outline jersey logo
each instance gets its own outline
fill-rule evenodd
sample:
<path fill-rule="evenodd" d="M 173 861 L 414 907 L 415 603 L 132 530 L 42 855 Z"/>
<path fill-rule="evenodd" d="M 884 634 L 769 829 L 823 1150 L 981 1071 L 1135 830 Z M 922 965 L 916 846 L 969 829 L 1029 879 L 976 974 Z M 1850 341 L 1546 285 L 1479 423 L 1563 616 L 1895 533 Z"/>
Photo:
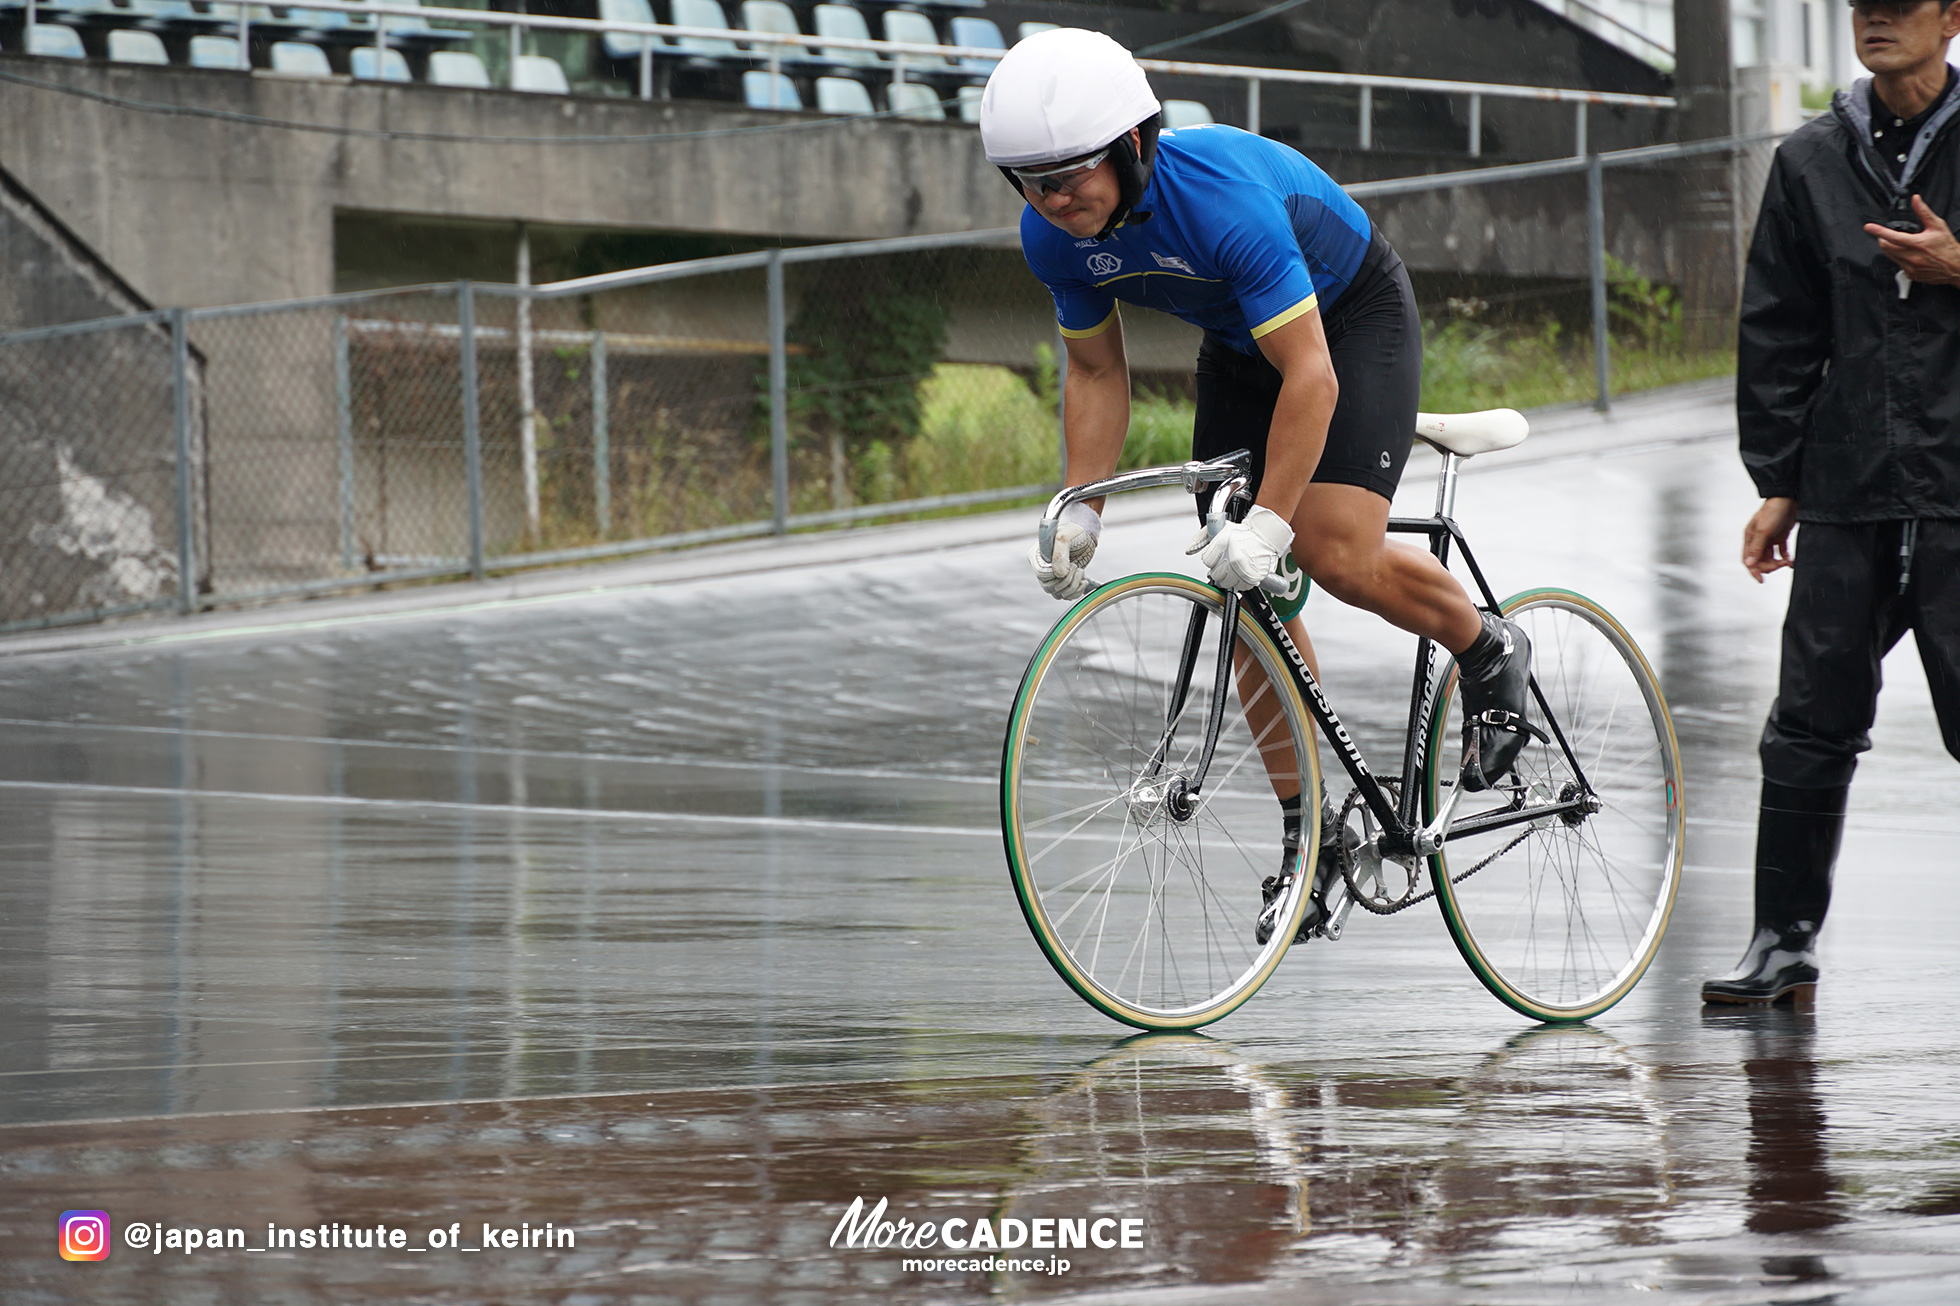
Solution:
<path fill-rule="evenodd" d="M 1074 242 L 1074 247 L 1080 249 L 1093 248 L 1101 242 L 1091 238 L 1080 240 Z"/>
<path fill-rule="evenodd" d="M 1111 276 L 1122 267 L 1122 260 L 1117 256 L 1107 253 L 1098 253 L 1088 257 L 1087 266 L 1091 274 L 1098 276 Z"/>
<path fill-rule="evenodd" d="M 1151 250 L 1151 257 L 1159 267 L 1174 269 L 1194 277 L 1196 276 L 1194 269 L 1182 258 L 1166 256 Z"/>

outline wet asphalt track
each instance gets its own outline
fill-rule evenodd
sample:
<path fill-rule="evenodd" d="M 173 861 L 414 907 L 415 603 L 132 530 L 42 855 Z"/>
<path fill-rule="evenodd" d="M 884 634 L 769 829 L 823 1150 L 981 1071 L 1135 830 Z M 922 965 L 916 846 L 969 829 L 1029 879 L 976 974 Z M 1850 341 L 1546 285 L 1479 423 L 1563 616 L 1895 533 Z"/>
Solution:
<path fill-rule="evenodd" d="M 1499 592 L 1561 582 L 1600 598 L 1640 637 L 1673 705 L 1688 774 L 1689 868 L 1667 945 L 1637 992 L 1590 1027 L 1534 1030 L 1477 986 L 1431 908 L 1353 921 L 1343 942 L 1298 948 L 1259 996 L 1204 1037 L 1132 1039 L 1064 989 L 1027 936 L 1004 876 L 994 788 L 1003 714 L 1028 652 L 1061 609 L 1036 591 L 1020 557 L 1031 516 L 871 532 L 841 544 L 749 548 L 580 578 L 623 588 L 420 614 L 403 608 L 461 590 L 138 629 L 147 642 L 58 649 L 90 635 L 0 645 L 0 1299 L 37 1302 L 928 1302 L 1021 1297 L 1216 1303 L 1949 1303 L 1960 1299 L 1960 1030 L 1954 1021 L 1956 769 L 1940 748 L 1910 640 L 1891 661 L 1874 752 L 1860 771 L 1816 1010 L 1702 1014 L 1695 986 L 1732 962 L 1746 934 L 1757 734 L 1771 691 L 1784 584 L 1754 587 L 1733 560 L 1753 494 L 1735 461 L 1720 387 L 1626 405 L 1608 426 L 1571 412 L 1466 474 L 1458 510 Z M 1068 1250 L 1068 1273 L 904 1273 L 898 1252 L 831 1249 L 831 1229 L 856 1195 L 915 1219 L 1141 1219 L 1141 1248 Z M 1367 747 L 1385 748 L 1406 706 L 1404 637 L 1320 596 L 1307 609 L 1335 702 Z M 346 1225 L 403 1229 L 404 1250 L 137 1251 L 125 1231 L 137 1222 L 184 1228 Z M 1113 511 L 1095 574 L 1183 565 L 1184 509 L 1166 498 Z M 59 1260 L 54 1223 L 68 1209 L 106 1209 L 117 1224 L 106 1264 Z M 462 1247 L 524 1222 L 573 1228 L 574 1248 L 426 1249 L 428 1231 L 458 1225 Z M 677 580 L 720 555 L 776 568 L 733 580 Z M 1419 458 L 1404 507 L 1427 508 Z"/>

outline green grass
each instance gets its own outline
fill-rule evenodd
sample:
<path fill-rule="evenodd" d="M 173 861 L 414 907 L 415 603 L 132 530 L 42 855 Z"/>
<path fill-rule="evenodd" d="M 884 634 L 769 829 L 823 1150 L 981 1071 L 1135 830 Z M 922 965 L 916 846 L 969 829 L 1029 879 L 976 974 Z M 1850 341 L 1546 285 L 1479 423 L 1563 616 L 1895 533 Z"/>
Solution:
<path fill-rule="evenodd" d="M 875 443 L 862 454 L 854 472 L 859 502 L 874 502 L 1043 483 L 1055 479 L 1058 457 L 1052 364 L 1038 369 L 1033 385 L 1006 367 L 940 363 L 922 387 L 921 432 L 901 450 Z M 1463 412 L 1498 407 L 1531 408 L 1594 398 L 1593 358 L 1585 340 L 1564 339 L 1554 325 L 1527 332 L 1456 320 L 1426 330 L 1421 405 L 1426 412 Z M 1689 354 L 1668 345 L 1615 340 L 1611 357 L 1612 391 L 1618 395 L 1732 372 L 1732 353 Z M 1190 400 L 1145 392 L 1133 398 L 1130 429 L 1120 463 L 1122 469 L 1176 463 L 1189 457 L 1194 410 Z"/>

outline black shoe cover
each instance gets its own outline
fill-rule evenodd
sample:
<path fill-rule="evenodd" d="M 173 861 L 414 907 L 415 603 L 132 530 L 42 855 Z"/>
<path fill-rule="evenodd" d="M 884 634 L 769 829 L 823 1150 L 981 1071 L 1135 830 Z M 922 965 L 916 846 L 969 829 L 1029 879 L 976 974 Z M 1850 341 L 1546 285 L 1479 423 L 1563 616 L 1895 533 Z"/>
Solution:
<path fill-rule="evenodd" d="M 1293 942 L 1297 944 L 1307 941 L 1326 917 L 1325 894 L 1332 877 L 1338 874 L 1338 822 L 1331 806 L 1323 801 L 1321 809 L 1320 842 L 1314 881 L 1306 910 Z M 1272 936 L 1280 903 L 1297 869 L 1302 838 L 1299 818 L 1295 816 L 1286 819 L 1281 873 L 1262 880 L 1262 910 L 1255 926 L 1255 941 L 1263 946 Z"/>
<path fill-rule="evenodd" d="M 1492 788 L 1511 770 L 1529 737 L 1545 738 L 1525 717 L 1529 694 L 1530 642 L 1518 625 L 1486 612 L 1483 616 L 1485 631 L 1492 641 L 1488 653 L 1475 647 L 1459 659 L 1461 691 L 1465 713 L 1465 757 L 1460 783 L 1471 793 Z"/>
<path fill-rule="evenodd" d="M 1801 922 L 1786 929 L 1759 928 L 1738 966 L 1730 974 L 1705 981 L 1700 992 L 1704 1003 L 1768 1004 L 1790 999 L 1799 1003 L 1813 1000 L 1819 973 L 1814 948 L 1816 929 L 1810 922 Z"/>

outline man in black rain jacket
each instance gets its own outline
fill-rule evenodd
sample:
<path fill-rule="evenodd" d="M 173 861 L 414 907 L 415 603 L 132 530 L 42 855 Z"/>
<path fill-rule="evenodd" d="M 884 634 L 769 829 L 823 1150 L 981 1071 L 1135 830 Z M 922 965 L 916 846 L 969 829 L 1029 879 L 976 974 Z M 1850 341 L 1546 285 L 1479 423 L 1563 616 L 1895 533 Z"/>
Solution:
<path fill-rule="evenodd" d="M 1745 529 L 1743 563 L 1755 578 L 1794 564 L 1794 581 L 1783 633 L 1779 692 L 1760 743 L 1763 777 L 1755 873 L 1755 935 L 1736 971 L 1703 984 L 1703 1001 L 1757 1003 L 1813 996 L 1818 974 L 1814 944 L 1826 912 L 1848 790 L 1858 754 L 1869 748 L 1883 655 L 1911 628 L 1919 646 L 1946 748 L 1960 758 L 1960 241 L 1960 94 L 1945 54 L 1960 29 L 1960 0 L 1853 0 L 1853 29 L 1860 59 L 1875 75 L 1838 94 L 1830 112 L 1794 132 L 1777 150 L 1746 268 L 1738 351 L 1738 415 L 1742 458 L 1765 502 Z M 1800 521 L 1802 549 L 1792 552 L 1789 533 Z"/>

